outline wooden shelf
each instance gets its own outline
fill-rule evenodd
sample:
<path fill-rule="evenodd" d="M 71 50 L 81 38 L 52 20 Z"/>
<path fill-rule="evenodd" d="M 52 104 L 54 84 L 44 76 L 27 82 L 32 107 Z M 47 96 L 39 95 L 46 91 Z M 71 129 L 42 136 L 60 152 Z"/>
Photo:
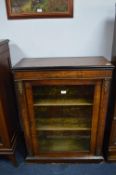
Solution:
<path fill-rule="evenodd" d="M 51 130 L 51 129 L 53 130 L 58 128 L 60 130 L 77 130 L 81 128 L 83 129 L 81 130 L 87 130 L 84 128 L 90 129 L 91 125 L 91 121 L 90 120 L 86 120 L 86 118 L 81 120 L 81 118 L 77 119 L 79 118 L 54 118 L 54 121 L 53 118 L 50 118 L 45 120 L 39 119 L 37 120 L 36 123 L 37 128 L 45 129 L 47 130 Z M 52 129 L 53 128 L 55 129 Z"/>
<path fill-rule="evenodd" d="M 44 99 L 42 100 L 37 100 L 34 104 L 34 106 L 90 106 L 94 104 L 89 100 L 81 99 Z"/>
<path fill-rule="evenodd" d="M 86 128 L 72 127 L 59 127 L 55 126 L 51 125 L 53 126 L 43 126 L 36 128 L 36 130 L 43 131 L 91 131 L 91 128 Z"/>
<path fill-rule="evenodd" d="M 90 144 L 89 146 L 90 141 L 90 137 L 86 137 L 85 135 L 85 139 L 83 136 L 83 138 L 79 137 L 78 136 L 74 138 L 70 138 L 70 135 L 69 138 L 63 138 L 65 137 L 50 139 L 51 138 L 44 139 L 40 138 L 39 140 L 40 146 L 40 151 L 48 151 L 46 152 L 53 151 L 51 152 L 56 151 L 82 151 L 86 150 L 85 151 L 89 150 Z"/>

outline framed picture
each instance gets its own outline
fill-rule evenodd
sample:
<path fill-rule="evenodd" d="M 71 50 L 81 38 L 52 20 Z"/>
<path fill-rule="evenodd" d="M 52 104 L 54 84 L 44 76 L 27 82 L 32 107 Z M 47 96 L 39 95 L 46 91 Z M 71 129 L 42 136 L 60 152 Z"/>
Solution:
<path fill-rule="evenodd" d="M 11 19 L 31 18 L 44 18 L 67 17 L 73 17 L 73 0 L 6 0 L 7 12 L 8 18 Z"/>

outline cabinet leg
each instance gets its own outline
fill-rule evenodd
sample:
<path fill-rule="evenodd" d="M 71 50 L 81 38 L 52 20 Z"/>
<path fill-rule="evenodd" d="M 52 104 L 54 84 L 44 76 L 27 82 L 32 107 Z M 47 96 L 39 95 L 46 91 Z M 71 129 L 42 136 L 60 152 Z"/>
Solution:
<path fill-rule="evenodd" d="M 9 160 L 11 161 L 14 166 L 17 166 L 18 165 L 17 162 L 15 155 L 14 154 L 12 155 L 8 155 Z"/>

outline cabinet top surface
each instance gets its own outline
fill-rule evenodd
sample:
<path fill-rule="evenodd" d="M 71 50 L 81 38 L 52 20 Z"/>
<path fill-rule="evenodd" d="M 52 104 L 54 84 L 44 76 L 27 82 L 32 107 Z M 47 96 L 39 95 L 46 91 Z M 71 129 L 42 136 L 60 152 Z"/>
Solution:
<path fill-rule="evenodd" d="M 112 65 L 110 61 L 109 61 L 103 57 L 72 57 L 64 58 L 66 57 L 62 57 L 58 58 L 25 58 L 19 61 L 13 68 L 13 70 L 29 70 L 46 69 L 57 69 L 74 68 L 78 69 L 83 68 L 83 69 L 94 68 L 100 68 L 104 69 L 105 68 L 109 69 L 113 69 L 114 66 Z"/>

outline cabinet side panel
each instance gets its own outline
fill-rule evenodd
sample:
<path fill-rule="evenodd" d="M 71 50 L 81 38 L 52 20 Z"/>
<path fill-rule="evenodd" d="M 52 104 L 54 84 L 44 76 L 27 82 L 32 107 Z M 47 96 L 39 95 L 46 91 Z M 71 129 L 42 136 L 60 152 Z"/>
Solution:
<path fill-rule="evenodd" d="M 102 84 L 101 99 L 100 109 L 99 118 L 98 128 L 97 139 L 97 148 L 96 153 L 97 155 L 101 155 L 102 154 L 103 142 L 104 135 L 105 125 L 106 118 L 108 105 L 109 93 L 110 85 L 111 83 L 109 79 L 105 79 L 105 81 L 104 79 Z"/>
<path fill-rule="evenodd" d="M 91 143 L 91 151 L 94 155 L 95 153 L 96 149 L 96 145 L 97 133 L 97 129 L 99 128 L 97 128 L 99 120 L 99 114 L 100 104 L 101 90 L 101 81 L 99 81 L 96 83 L 95 90 L 94 99 L 93 114 L 92 130 Z"/>
<path fill-rule="evenodd" d="M 112 83 L 111 91 L 110 100 L 109 109 L 108 113 L 107 126 L 109 129 L 106 133 L 106 137 L 107 135 L 110 136 L 109 138 L 108 136 L 107 144 L 108 148 L 106 149 L 109 151 L 105 152 L 105 153 L 108 158 L 108 160 L 111 160 L 116 161 L 116 70 L 115 68 L 114 75 Z"/>
<path fill-rule="evenodd" d="M 17 126 L 16 128 L 17 120 L 17 114 L 15 96 L 13 80 L 13 76 L 11 70 L 10 56 L 8 44 L 7 42 L 6 44 L 2 45 L 2 48 L 0 48 L 1 53 L 0 54 L 0 89 L 1 93 L 0 95 L 2 106 L 3 118 L 5 123 L 7 136 L 8 143 L 10 143 L 6 145 L 8 146 L 9 145 L 9 147 L 10 147 L 12 140 L 15 136 L 16 135 L 15 133 Z M 3 47 L 3 51 L 2 49 Z"/>
<path fill-rule="evenodd" d="M 25 88 L 23 82 L 19 81 L 20 82 L 16 82 L 15 85 L 17 94 L 17 98 L 20 114 L 19 113 L 21 120 L 21 122 L 23 127 L 25 139 L 26 140 L 26 144 L 28 151 L 29 155 L 31 156 L 33 155 L 32 146 L 32 142 L 30 138 L 31 134 L 30 129 L 30 125 L 28 112 L 27 105 L 26 97 L 25 92 Z"/>

